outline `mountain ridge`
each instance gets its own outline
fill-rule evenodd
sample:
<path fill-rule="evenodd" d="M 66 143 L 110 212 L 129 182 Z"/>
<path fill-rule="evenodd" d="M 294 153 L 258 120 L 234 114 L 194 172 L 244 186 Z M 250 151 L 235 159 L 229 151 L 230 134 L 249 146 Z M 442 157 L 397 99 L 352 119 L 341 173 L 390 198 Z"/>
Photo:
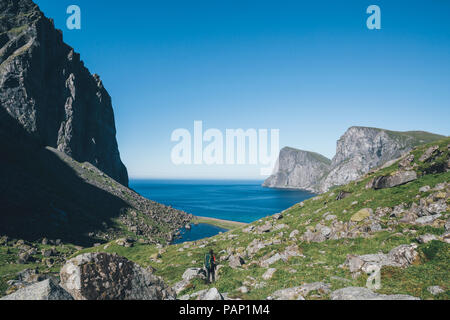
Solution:
<path fill-rule="evenodd" d="M 263 186 L 274 188 L 290 188 L 301 189 L 317 193 L 327 192 L 330 188 L 348 183 L 357 179 L 371 170 L 397 158 L 401 157 L 401 155 L 410 151 L 413 147 L 441 139 L 445 136 L 423 131 L 407 131 L 403 132 L 370 127 L 358 126 L 352 126 L 343 134 L 337 142 L 336 153 L 326 170 L 322 168 L 316 172 L 309 173 L 310 176 L 316 177 L 316 179 L 303 179 L 304 174 L 297 170 L 317 170 L 302 162 L 298 163 L 293 163 L 280 169 L 278 163 L 283 162 L 287 152 L 281 151 L 272 175 L 264 182 Z M 283 150 L 300 150 L 288 147 Z M 316 153 L 310 152 L 316 154 L 326 159 L 326 157 Z M 290 174 L 295 171 L 295 174 Z"/>

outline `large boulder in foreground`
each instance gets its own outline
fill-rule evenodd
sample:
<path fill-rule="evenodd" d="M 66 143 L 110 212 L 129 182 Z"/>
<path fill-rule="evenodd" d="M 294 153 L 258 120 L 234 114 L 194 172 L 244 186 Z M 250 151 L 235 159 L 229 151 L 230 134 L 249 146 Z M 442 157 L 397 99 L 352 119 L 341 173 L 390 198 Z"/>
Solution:
<path fill-rule="evenodd" d="M 55 281 L 51 279 L 47 279 L 47 280 L 28 286 L 19 290 L 12 294 L 2 298 L 0 300 L 24 300 L 28 301 L 39 300 L 74 300 L 72 296 L 65 290 L 58 285 Z"/>
<path fill-rule="evenodd" d="M 61 286 L 66 290 L 77 300 L 172 300 L 176 298 L 175 293 L 169 288 L 164 283 L 160 278 L 155 276 L 149 271 L 130 261 L 125 258 L 114 254 L 100 253 L 87 253 L 78 256 L 68 261 L 63 267 L 60 272 L 61 282 Z"/>
<path fill-rule="evenodd" d="M 331 293 L 331 300 L 420 300 L 420 299 L 412 296 L 399 294 L 393 295 L 389 295 L 379 294 L 372 291 L 366 288 L 360 287 L 349 287 L 337 290 Z"/>

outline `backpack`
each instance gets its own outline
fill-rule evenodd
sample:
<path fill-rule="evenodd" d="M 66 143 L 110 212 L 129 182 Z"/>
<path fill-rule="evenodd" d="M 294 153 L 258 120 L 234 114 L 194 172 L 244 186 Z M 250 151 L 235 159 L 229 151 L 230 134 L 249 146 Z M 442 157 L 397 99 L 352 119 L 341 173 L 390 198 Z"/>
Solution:
<path fill-rule="evenodd" d="M 207 269 L 211 269 L 212 265 L 214 261 L 215 260 L 213 256 L 210 255 L 212 254 L 207 253 L 205 256 L 205 266 Z"/>

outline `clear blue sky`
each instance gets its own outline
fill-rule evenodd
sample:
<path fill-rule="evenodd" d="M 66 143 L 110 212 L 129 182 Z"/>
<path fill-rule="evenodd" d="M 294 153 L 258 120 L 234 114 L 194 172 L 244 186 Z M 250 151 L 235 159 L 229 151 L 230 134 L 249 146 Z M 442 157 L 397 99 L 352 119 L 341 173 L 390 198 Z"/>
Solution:
<path fill-rule="evenodd" d="M 280 129 L 280 147 L 289 146 L 319 152 L 331 158 L 334 154 L 336 141 L 348 127 L 355 125 L 379 127 L 394 130 L 425 130 L 450 136 L 450 0 L 327 1 L 176 1 L 36 0 L 46 15 L 55 19 L 56 26 L 63 30 L 65 41 L 78 51 L 92 73 L 99 73 L 113 99 L 120 152 L 132 178 L 260 178 L 258 166 L 173 166 L 169 157 L 174 144 L 170 140 L 172 131 L 178 128 L 193 129 L 193 120 L 203 120 L 206 129 L 261 128 Z M 71 30 L 65 28 L 66 9 L 69 4 L 78 4 L 82 11 L 82 30 Z M 380 5 L 382 15 L 382 30 L 368 30 L 366 26 L 366 8 L 372 4 Z"/>

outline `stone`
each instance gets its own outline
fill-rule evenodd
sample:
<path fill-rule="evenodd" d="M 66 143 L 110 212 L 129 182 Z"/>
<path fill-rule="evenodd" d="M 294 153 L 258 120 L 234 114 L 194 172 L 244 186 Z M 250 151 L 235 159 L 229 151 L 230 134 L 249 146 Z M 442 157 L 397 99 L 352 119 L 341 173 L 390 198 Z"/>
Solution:
<path fill-rule="evenodd" d="M 291 232 L 289 236 L 290 238 L 294 238 L 300 233 L 299 230 L 295 230 Z"/>
<path fill-rule="evenodd" d="M 74 297 L 75 300 L 174 300 L 176 296 L 172 289 L 167 287 L 161 278 L 157 277 L 147 270 L 132 262 L 124 258 L 114 254 L 100 253 L 86 253 L 69 260 L 63 267 L 60 272 L 61 286 Z"/>
<path fill-rule="evenodd" d="M 337 196 L 336 199 L 336 201 L 342 200 L 350 196 L 351 194 L 350 192 L 340 191 Z"/>
<path fill-rule="evenodd" d="M 418 177 L 416 172 L 411 170 L 409 171 L 404 171 L 400 170 L 389 176 L 382 176 L 374 178 L 366 187 L 368 188 L 372 188 L 376 190 L 380 189 L 391 188 L 405 184 L 413 181 L 417 179 Z"/>
<path fill-rule="evenodd" d="M 327 238 L 331 235 L 332 229 L 328 227 L 325 227 L 321 228 L 320 232 L 322 235 L 323 236 L 326 238 Z"/>
<path fill-rule="evenodd" d="M 17 261 L 18 264 L 27 264 L 29 262 L 33 261 L 33 257 L 27 252 L 23 252 L 19 254 Z"/>
<path fill-rule="evenodd" d="M 275 220 L 279 220 L 283 219 L 283 215 L 282 213 L 279 213 L 275 214 L 272 218 Z"/>
<path fill-rule="evenodd" d="M 260 264 L 263 267 L 268 267 L 278 261 L 282 259 L 282 258 L 281 254 L 277 253 L 262 261 Z"/>
<path fill-rule="evenodd" d="M 117 240 L 116 239 L 116 244 L 123 247 L 128 248 L 133 247 L 134 243 L 134 240 L 127 238 L 122 238 Z"/>
<path fill-rule="evenodd" d="M 438 214 L 430 216 L 425 216 L 417 219 L 415 220 L 415 224 L 421 225 L 425 225 L 432 224 L 434 221 L 442 216 L 441 214 Z"/>
<path fill-rule="evenodd" d="M 320 293 L 326 294 L 330 292 L 330 285 L 320 282 L 313 283 L 308 283 L 301 286 L 278 290 L 273 293 L 269 298 L 272 300 L 305 300 L 303 296 L 307 296 L 310 292 L 314 291 L 318 291 Z"/>
<path fill-rule="evenodd" d="M 436 146 L 429 147 L 423 154 L 419 159 L 420 162 L 425 162 L 429 161 L 432 157 L 438 153 L 439 148 L 440 147 L 436 145 Z"/>
<path fill-rule="evenodd" d="M 206 279 L 206 272 L 204 269 L 200 268 L 189 268 L 183 273 L 182 278 L 184 280 L 185 280 L 189 281 L 196 278 L 202 279 Z"/>
<path fill-rule="evenodd" d="M 261 233 L 267 233 L 271 231 L 272 229 L 272 225 L 270 223 L 266 222 L 267 223 L 257 228 L 258 232 Z"/>
<path fill-rule="evenodd" d="M 419 192 L 425 193 L 430 191 L 431 189 L 431 187 L 427 185 L 428 186 L 424 186 L 419 189 Z"/>
<path fill-rule="evenodd" d="M 55 281 L 51 279 L 47 279 L 47 280 L 33 284 L 24 288 L 20 289 L 14 293 L 5 297 L 1 298 L 0 300 L 48 300 L 74 300 L 72 296 L 68 292 L 58 285 Z"/>
<path fill-rule="evenodd" d="M 249 289 L 245 286 L 243 286 L 239 288 L 238 287 L 237 291 L 243 294 L 247 294 L 249 291 Z"/>
<path fill-rule="evenodd" d="M 224 300 L 223 296 L 220 293 L 217 289 L 218 288 L 211 288 L 211 289 L 203 291 L 199 294 L 198 293 L 196 301 L 197 300 L 207 301 L 210 300 Z"/>
<path fill-rule="evenodd" d="M 400 265 L 402 267 L 406 267 L 412 264 L 418 259 L 419 255 L 416 250 L 418 245 L 414 244 L 409 244 L 411 245 L 401 245 L 391 250 L 388 255 L 389 259 Z"/>
<path fill-rule="evenodd" d="M 245 262 L 243 258 L 239 255 L 231 255 L 229 259 L 229 266 L 234 269 L 240 267 L 245 264 Z"/>
<path fill-rule="evenodd" d="M 417 238 L 417 241 L 422 244 L 430 242 L 434 240 L 437 240 L 437 237 L 435 235 L 429 234 L 424 234 L 426 235 L 422 235 Z"/>
<path fill-rule="evenodd" d="M 439 286 L 430 286 L 432 287 L 428 287 L 427 290 L 428 291 L 433 295 L 437 295 L 445 292 L 445 290 Z"/>
<path fill-rule="evenodd" d="M 376 265 L 380 268 L 384 266 L 403 267 L 403 268 L 408 266 L 416 262 L 419 256 L 418 252 L 416 250 L 418 245 L 414 244 L 408 245 L 401 245 L 393 249 L 387 254 L 382 253 L 372 254 L 368 254 L 360 256 L 352 255 L 348 255 L 346 261 L 344 265 L 348 266 L 351 273 L 356 273 L 362 270 L 362 271 L 366 272 L 372 265 Z"/>
<path fill-rule="evenodd" d="M 374 292 L 369 289 L 360 287 L 349 287 L 341 289 L 332 292 L 330 296 L 331 300 L 420 300 L 420 299 L 412 296 L 406 295 L 389 295 L 379 294 Z"/>
<path fill-rule="evenodd" d="M 269 268 L 262 276 L 263 279 L 266 280 L 270 280 L 273 276 L 273 274 L 278 270 L 275 268 Z"/>
<path fill-rule="evenodd" d="M 373 232 L 377 232 L 382 231 L 382 226 L 378 223 L 372 223 L 370 226 L 370 231 Z"/>
<path fill-rule="evenodd" d="M 365 208 L 360 210 L 351 217 L 350 221 L 355 222 L 360 222 L 365 220 L 368 218 L 373 214 L 373 210 L 369 208 Z"/>
<path fill-rule="evenodd" d="M 447 211 L 447 205 L 445 200 L 443 199 L 440 200 L 429 205 L 427 209 L 428 212 L 433 215 L 443 213 Z"/>
<path fill-rule="evenodd" d="M 362 267 L 364 265 L 365 261 L 360 258 L 359 256 L 349 255 L 347 257 L 347 262 L 346 262 L 349 267 L 350 272 L 353 273 L 359 271 Z"/>
<path fill-rule="evenodd" d="M 414 160 L 415 156 L 412 154 L 410 154 L 405 157 L 399 162 L 399 167 L 402 169 L 406 170 L 410 170 L 412 167 L 411 165 Z"/>
<path fill-rule="evenodd" d="M 183 279 L 182 281 L 176 283 L 172 288 L 175 292 L 177 295 L 188 288 L 190 284 L 190 281 L 188 280 Z"/>

